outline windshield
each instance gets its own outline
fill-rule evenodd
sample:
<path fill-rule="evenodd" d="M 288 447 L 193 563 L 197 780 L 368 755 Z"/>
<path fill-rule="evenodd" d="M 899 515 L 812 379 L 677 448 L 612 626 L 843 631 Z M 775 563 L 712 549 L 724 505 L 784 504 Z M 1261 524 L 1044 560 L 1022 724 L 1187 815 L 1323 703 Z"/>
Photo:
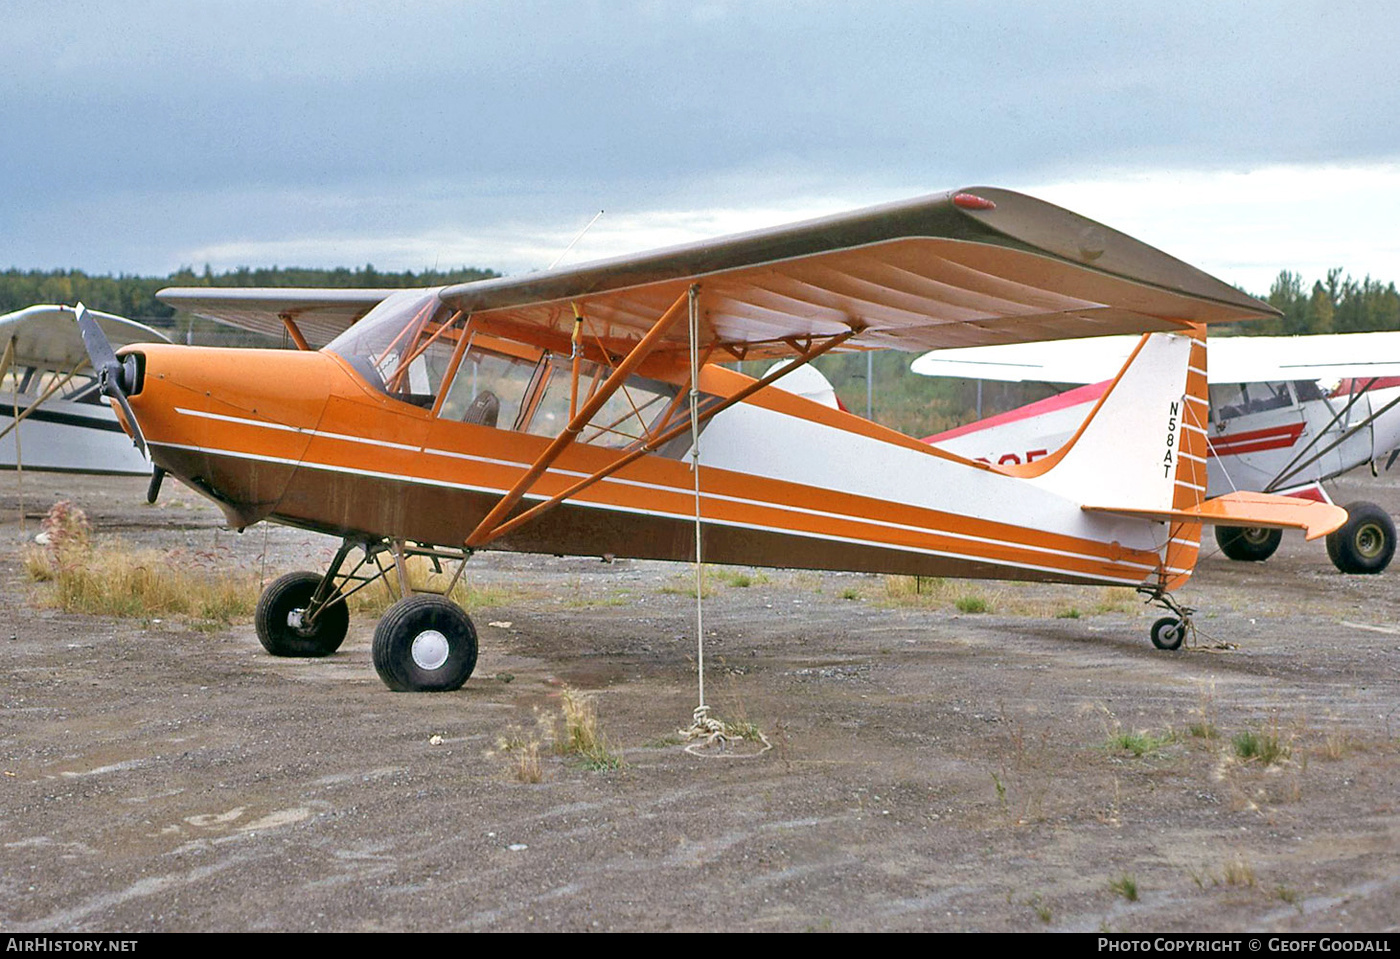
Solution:
<path fill-rule="evenodd" d="M 392 294 L 324 348 L 343 358 L 373 387 L 394 398 L 423 407 L 431 407 L 440 389 L 464 325 L 465 317 L 454 313 L 438 299 L 437 290 L 418 289 Z"/>

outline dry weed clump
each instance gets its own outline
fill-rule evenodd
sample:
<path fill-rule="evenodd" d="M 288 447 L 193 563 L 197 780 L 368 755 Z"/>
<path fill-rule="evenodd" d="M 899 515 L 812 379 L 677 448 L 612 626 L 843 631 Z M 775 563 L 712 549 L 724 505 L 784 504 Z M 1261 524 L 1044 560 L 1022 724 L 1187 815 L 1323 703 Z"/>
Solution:
<path fill-rule="evenodd" d="M 561 689 L 562 734 L 556 738 L 556 750 L 563 755 L 575 757 L 587 768 L 598 770 L 619 768 L 623 765 L 621 757 L 611 751 L 600 725 L 593 697 L 578 692 L 568 687 Z"/>
<path fill-rule="evenodd" d="M 24 557 L 25 570 L 33 581 L 48 585 L 42 600 L 67 612 L 120 617 L 181 616 L 224 624 L 252 614 L 260 588 L 255 575 L 210 570 L 186 550 L 161 551 L 152 549 L 133 550 L 118 540 L 94 545 L 85 513 L 65 500 L 55 504 L 44 519 L 39 546 L 28 549 Z"/>
<path fill-rule="evenodd" d="M 535 729 L 528 731 L 512 726 L 485 755 L 492 758 L 505 757 L 512 777 L 523 783 L 540 783 L 544 777 L 544 755 L 548 750 L 561 757 L 577 760 L 585 768 L 597 771 L 622 768 L 623 759 L 611 750 L 601 728 L 593 698 L 565 686 L 560 693 L 560 712 L 535 710 Z"/>

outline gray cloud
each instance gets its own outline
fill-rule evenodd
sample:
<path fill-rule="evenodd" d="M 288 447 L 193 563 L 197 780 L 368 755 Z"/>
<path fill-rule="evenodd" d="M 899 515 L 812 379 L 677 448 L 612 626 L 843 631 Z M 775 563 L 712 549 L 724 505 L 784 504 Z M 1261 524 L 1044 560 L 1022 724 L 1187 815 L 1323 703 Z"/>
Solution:
<path fill-rule="evenodd" d="M 598 207 L 632 210 L 772 203 L 792 197 L 899 195 L 968 182 L 1032 182 L 1124 168 L 1245 168 L 1254 165 L 1400 157 L 1400 86 L 1393 81 L 1400 17 L 1386 3 L 972 3 L 586 2 L 334 4 L 317 2 L 141 3 L 10 3 L 0 51 L 0 178 L 5 260 L 17 266 L 165 271 L 189 250 L 317 236 L 360 238 L 521 222 L 564 228 Z"/>

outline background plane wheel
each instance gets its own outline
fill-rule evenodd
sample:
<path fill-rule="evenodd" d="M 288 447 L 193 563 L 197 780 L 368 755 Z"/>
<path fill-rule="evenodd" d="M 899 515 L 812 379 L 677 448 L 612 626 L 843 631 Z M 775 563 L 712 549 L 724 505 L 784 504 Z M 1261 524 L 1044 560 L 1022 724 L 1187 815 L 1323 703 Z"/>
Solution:
<path fill-rule="evenodd" d="M 476 632 L 470 618 L 458 605 L 438 595 L 415 595 L 399 600 L 388 609 L 377 626 L 373 642 L 373 660 L 380 677 L 389 688 L 396 691 L 450 691 L 460 688 L 475 668 L 478 648 Z"/>
<path fill-rule="evenodd" d="M 1375 574 L 1382 572 L 1390 563 L 1396 548 L 1396 530 L 1393 522 L 1387 513 L 1377 505 L 1362 501 L 1346 505 L 1348 520 L 1344 525 L 1326 537 L 1327 551 L 1334 565 L 1343 573 Z"/>
<path fill-rule="evenodd" d="M 1158 649 L 1167 650 L 1176 650 L 1181 646 L 1185 635 L 1185 626 L 1181 619 L 1169 616 L 1156 620 L 1151 629 L 1151 640 Z"/>
<path fill-rule="evenodd" d="M 1260 562 L 1267 559 L 1277 550 L 1282 538 L 1282 530 L 1265 528 L 1248 527 L 1215 526 L 1215 539 L 1222 552 L 1231 560 Z"/>
<path fill-rule="evenodd" d="M 266 588 L 259 599 L 255 613 L 255 626 L 261 644 L 271 655 L 289 657 L 320 657 L 329 655 L 339 648 L 348 631 L 349 613 L 345 603 L 338 601 L 325 607 L 309 627 L 303 626 L 301 618 L 322 579 L 320 575 L 310 572 L 294 572 L 280 577 Z"/>

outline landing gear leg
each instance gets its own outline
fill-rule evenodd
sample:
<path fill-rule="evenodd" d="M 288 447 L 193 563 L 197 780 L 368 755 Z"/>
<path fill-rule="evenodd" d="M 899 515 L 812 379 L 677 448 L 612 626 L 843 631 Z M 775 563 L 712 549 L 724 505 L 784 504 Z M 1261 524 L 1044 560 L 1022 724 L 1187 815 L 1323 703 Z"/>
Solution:
<path fill-rule="evenodd" d="M 1195 628 L 1192 618 L 1195 610 L 1180 604 L 1166 591 L 1157 587 L 1139 587 L 1138 592 L 1147 596 L 1147 602 L 1168 611 L 1171 615 L 1163 617 L 1154 622 L 1150 635 L 1152 643 L 1156 648 L 1169 651 L 1179 649 L 1189 632 L 1194 642 Z"/>

